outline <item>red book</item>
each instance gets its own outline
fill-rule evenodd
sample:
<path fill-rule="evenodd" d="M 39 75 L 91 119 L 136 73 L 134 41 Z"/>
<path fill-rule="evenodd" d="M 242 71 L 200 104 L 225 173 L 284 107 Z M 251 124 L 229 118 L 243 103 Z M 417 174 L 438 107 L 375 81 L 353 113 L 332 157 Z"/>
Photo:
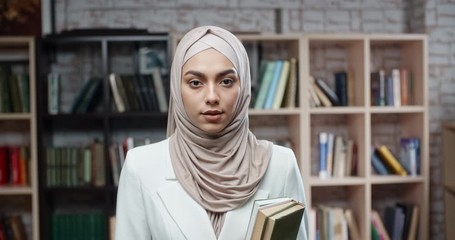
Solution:
<path fill-rule="evenodd" d="M 11 146 L 10 149 L 10 178 L 11 184 L 16 185 L 22 184 L 21 183 L 21 170 L 20 151 L 20 147 L 15 146 Z"/>
<path fill-rule="evenodd" d="M 3 185 L 8 183 L 8 154 L 7 147 L 5 146 L 0 146 L 0 185 Z"/>

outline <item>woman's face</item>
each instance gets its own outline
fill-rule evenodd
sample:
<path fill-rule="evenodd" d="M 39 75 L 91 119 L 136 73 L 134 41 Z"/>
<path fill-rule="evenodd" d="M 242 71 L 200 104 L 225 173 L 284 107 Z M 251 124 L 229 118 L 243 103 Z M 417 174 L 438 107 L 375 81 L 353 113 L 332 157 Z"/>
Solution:
<path fill-rule="evenodd" d="M 196 126 L 207 133 L 217 133 L 224 129 L 230 122 L 233 119 L 234 109 L 240 93 L 240 81 L 238 73 L 228 58 L 213 48 L 209 48 L 193 56 L 183 65 L 181 87 L 182 98 L 187 115 Z"/>

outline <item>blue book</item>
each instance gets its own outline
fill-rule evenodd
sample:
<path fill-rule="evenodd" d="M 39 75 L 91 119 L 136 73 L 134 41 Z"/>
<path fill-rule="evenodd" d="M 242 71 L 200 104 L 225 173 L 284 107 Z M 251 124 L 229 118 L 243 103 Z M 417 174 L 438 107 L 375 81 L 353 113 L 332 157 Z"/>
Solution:
<path fill-rule="evenodd" d="M 374 169 L 378 174 L 383 175 L 388 175 L 389 173 L 389 172 L 382 161 L 376 153 L 374 147 L 372 147 L 371 150 L 371 162 Z"/>
<path fill-rule="evenodd" d="M 275 61 L 269 61 L 271 62 L 267 62 L 267 65 L 261 80 L 256 100 L 255 99 L 254 109 L 263 109 L 266 99 L 268 92 L 269 87 L 271 84 L 273 77 L 275 67 L 276 63 Z"/>
<path fill-rule="evenodd" d="M 323 132 L 319 133 L 319 167 L 320 165 L 319 172 L 319 176 L 320 178 L 324 178 L 328 177 L 327 166 L 327 151 L 328 139 L 328 135 L 326 132 Z"/>
<path fill-rule="evenodd" d="M 281 73 L 283 66 L 284 61 L 282 60 L 277 60 L 276 62 L 272 80 L 268 89 L 267 95 L 266 96 L 266 100 L 264 104 L 264 109 L 271 109 L 273 105 L 278 84 L 280 79 Z"/>

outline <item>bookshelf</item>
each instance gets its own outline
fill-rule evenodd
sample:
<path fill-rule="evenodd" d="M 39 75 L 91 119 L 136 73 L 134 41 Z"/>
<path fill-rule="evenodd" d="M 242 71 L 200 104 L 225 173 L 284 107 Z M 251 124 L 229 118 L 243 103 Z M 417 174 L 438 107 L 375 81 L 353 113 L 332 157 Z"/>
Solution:
<path fill-rule="evenodd" d="M 149 81 L 152 73 L 150 67 L 158 66 L 164 92 L 168 97 L 169 89 L 168 79 L 169 63 L 169 36 L 165 34 L 153 34 L 140 30 L 98 30 L 93 31 L 89 30 L 76 30 L 48 36 L 41 39 L 39 45 L 40 63 L 38 83 L 38 122 L 40 189 L 40 234 L 42 239 L 59 239 L 57 228 L 69 228 L 68 224 L 73 225 L 71 229 L 73 236 L 88 238 L 87 234 L 98 239 L 108 239 L 110 230 L 109 225 L 110 217 L 115 215 L 116 194 L 117 190 L 110 151 L 111 145 L 123 150 L 127 137 L 134 137 L 134 146 L 144 144 L 144 138 L 154 142 L 165 138 L 167 113 L 159 110 L 157 105 L 144 105 L 149 93 L 143 93 L 144 85 L 135 85 L 142 79 Z M 125 91 L 128 99 L 135 99 L 136 104 L 120 110 L 115 98 L 109 75 L 114 73 L 125 86 L 116 88 Z M 91 229 L 96 229 L 92 232 L 85 231 L 88 225 L 78 224 L 82 220 L 83 222 L 92 221 Z M 77 98 L 81 99 L 80 104 L 76 104 Z M 115 159 L 120 156 L 117 152 Z M 88 90 L 83 94 L 84 88 Z"/>
<path fill-rule="evenodd" d="M 5 155 L 0 156 L 0 161 L 8 164 L 0 166 L 3 176 L 0 185 L 0 215 L 10 220 L 14 216 L 19 216 L 24 227 L 26 239 L 39 239 L 39 220 L 37 162 L 37 131 L 36 118 L 37 114 L 35 102 L 35 38 L 26 36 L 17 36 L 13 37 L 3 36 L 0 39 L 0 60 L 1 74 L 0 78 L 2 102 L 0 114 L 0 147 Z M 20 155 L 16 155 L 15 149 L 21 151 Z M 13 171 L 15 176 L 21 176 L 18 178 L 13 176 Z"/>
<path fill-rule="evenodd" d="M 419 239 L 428 239 L 429 187 L 428 113 L 427 92 L 427 40 L 424 35 L 412 34 L 395 34 L 391 35 L 381 34 L 305 34 L 303 37 L 302 74 L 300 79 L 303 90 L 309 87 L 309 75 L 323 78 L 333 89 L 335 85 L 334 72 L 341 70 L 347 71 L 352 78 L 354 98 L 351 105 L 331 107 L 312 107 L 308 97 L 301 98 L 303 120 L 301 135 L 302 140 L 300 165 L 307 193 L 308 206 L 324 205 L 351 209 L 357 221 L 362 239 L 371 239 L 370 227 L 371 209 L 377 209 L 384 221 L 384 211 L 386 207 L 400 201 L 411 202 L 420 207 L 418 234 Z M 357 165 L 356 174 L 345 177 L 330 177 L 325 179 L 318 176 L 318 134 L 324 131 L 333 133 L 354 140 L 357 144 Z M 373 171 L 370 161 L 370 146 L 383 144 L 390 148 L 394 153 L 399 154 L 401 137 L 417 137 L 421 140 L 420 157 L 420 173 L 416 176 L 378 175 Z M 411 90 L 414 94 L 414 102 L 401 106 L 374 106 L 371 102 L 371 90 L 370 73 L 382 69 L 390 70 L 393 68 L 406 68 L 413 73 L 414 83 Z"/>

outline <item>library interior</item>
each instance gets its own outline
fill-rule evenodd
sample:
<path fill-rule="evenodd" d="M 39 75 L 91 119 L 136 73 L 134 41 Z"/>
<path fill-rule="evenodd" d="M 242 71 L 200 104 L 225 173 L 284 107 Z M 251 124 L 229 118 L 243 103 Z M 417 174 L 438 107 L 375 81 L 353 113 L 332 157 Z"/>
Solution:
<path fill-rule="evenodd" d="M 274 232 L 285 222 L 288 239 L 393 239 L 446 240 L 455 239 L 455 111 L 455 2 L 444 0 L 332 0 L 328 1 L 308 0 L 222 0 L 218 1 L 192 0 L 163 1 L 119 0 L 4 0 L 0 7 L 0 240 L 30 240 L 89 239 L 111 240 L 135 229 L 115 228 L 126 221 L 127 216 L 117 216 L 118 191 L 129 176 L 123 172 L 129 150 L 149 146 L 168 139 L 170 127 L 178 111 L 171 81 L 181 46 L 188 42 L 187 32 L 201 26 L 217 26 L 233 34 L 247 54 L 251 79 L 248 90 L 247 127 L 255 137 L 292 150 L 298 170 L 298 182 L 302 184 L 301 203 L 292 198 L 267 199 L 237 206 L 243 208 L 253 205 L 243 219 L 246 239 L 282 239 Z M 163 236 L 192 239 L 182 227 L 180 235 L 172 235 L 173 227 L 155 230 L 148 215 L 146 224 L 150 229 L 147 239 Z M 292 206 L 295 211 L 287 214 L 270 210 L 278 205 Z M 140 216 L 150 214 L 149 206 L 165 206 L 154 202 L 142 204 Z M 229 233 L 222 232 L 212 239 L 231 239 Z M 142 196 L 155 195 L 158 200 L 162 193 L 151 191 Z M 219 38 L 236 50 L 222 33 Z M 172 213 L 163 217 L 164 221 L 172 221 Z M 227 214 L 225 224 L 235 216 Z M 142 185 L 140 191 L 153 188 Z M 259 227 L 261 213 L 265 218 Z"/>

